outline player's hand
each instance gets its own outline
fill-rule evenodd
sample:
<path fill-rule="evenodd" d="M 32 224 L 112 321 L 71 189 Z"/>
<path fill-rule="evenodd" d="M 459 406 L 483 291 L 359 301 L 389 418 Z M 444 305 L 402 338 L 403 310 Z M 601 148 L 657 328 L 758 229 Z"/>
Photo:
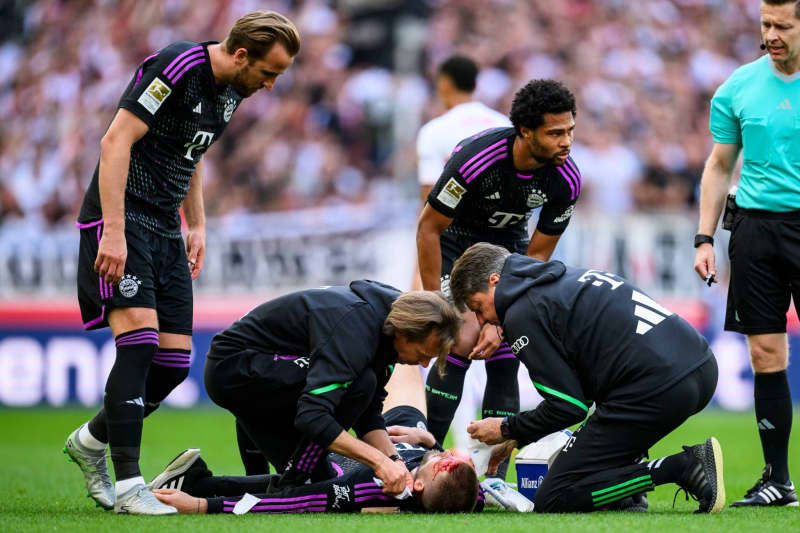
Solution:
<path fill-rule="evenodd" d="M 111 231 L 106 228 L 103 233 L 98 246 L 98 251 L 94 265 L 94 269 L 103 280 L 107 283 L 118 284 L 124 274 L 125 265 L 127 256 L 127 246 L 124 231 L 116 232 Z"/>
<path fill-rule="evenodd" d="M 501 426 L 502 418 L 498 417 L 492 417 L 476 421 L 471 421 L 467 428 L 467 431 L 471 437 L 483 443 L 491 445 L 500 443 L 504 441 L 501 431 Z"/>
<path fill-rule="evenodd" d="M 492 449 L 492 452 L 489 460 L 487 472 L 488 475 L 495 475 L 499 466 L 505 459 L 509 457 L 518 444 L 516 440 L 508 440 Z"/>
<path fill-rule="evenodd" d="M 176 508 L 180 514 L 202 514 L 207 512 L 207 507 L 208 503 L 206 499 L 194 497 L 184 492 L 174 489 L 155 489 L 152 491 L 158 500 L 167 505 L 170 505 Z"/>
<path fill-rule="evenodd" d="M 710 276 L 714 276 L 713 282 L 719 282 L 716 278 L 715 257 L 713 246 L 709 243 L 704 243 L 697 247 L 694 269 L 704 281 Z"/>
<path fill-rule="evenodd" d="M 431 449 L 436 443 L 434 436 L 429 431 L 414 427 L 399 426 L 398 425 L 386 427 L 390 440 L 394 443 L 403 442 L 415 445 L 420 445 Z"/>
<path fill-rule="evenodd" d="M 192 280 L 196 279 L 200 273 L 203 267 L 205 252 L 205 247 L 206 235 L 204 229 L 190 229 L 187 234 L 186 239 L 186 252 Z"/>
<path fill-rule="evenodd" d="M 468 357 L 473 360 L 480 360 L 487 359 L 492 356 L 503 341 L 502 334 L 502 329 L 486 322 L 481 329 L 477 343 Z"/>
<path fill-rule="evenodd" d="M 376 476 L 384 482 L 383 493 L 394 496 L 402 493 L 405 488 L 412 489 L 413 483 L 413 479 L 405 464 L 398 461 L 392 461 L 389 457 L 385 457 L 374 471 Z"/>

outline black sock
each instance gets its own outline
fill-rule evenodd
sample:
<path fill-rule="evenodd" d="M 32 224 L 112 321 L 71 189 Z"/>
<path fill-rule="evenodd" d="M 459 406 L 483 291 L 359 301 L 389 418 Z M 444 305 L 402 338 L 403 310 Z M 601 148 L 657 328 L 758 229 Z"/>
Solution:
<path fill-rule="evenodd" d="M 105 408 L 101 407 L 97 414 L 88 422 L 89 431 L 95 438 L 101 442 L 108 443 L 108 433 L 106 413 Z"/>
<path fill-rule="evenodd" d="M 691 458 L 685 451 L 680 453 L 664 457 L 650 461 L 646 464 L 654 484 L 659 485 L 669 483 L 678 483 L 682 478 L 687 468 L 691 463 Z"/>
<path fill-rule="evenodd" d="M 766 463 L 772 465 L 772 472 L 771 479 L 779 483 L 786 484 L 790 479 L 788 467 L 788 448 L 792 422 L 792 404 L 790 390 L 786 370 L 780 372 L 755 374 L 754 396 L 755 400 L 755 411 L 764 458 Z"/>
<path fill-rule="evenodd" d="M 461 398 L 465 376 L 471 362 L 470 360 L 453 354 L 447 354 L 446 373 L 444 377 L 440 376 L 437 368 L 432 368 L 428 375 L 426 385 L 426 400 L 428 413 L 427 417 L 429 430 L 441 445 L 447 433 Z"/>
<path fill-rule="evenodd" d="M 141 440 L 144 405 L 145 383 L 149 366 L 158 345 L 158 331 L 151 328 L 143 328 L 121 334 L 116 337 L 117 355 L 106 384 L 104 402 L 105 414 L 107 421 L 109 443 L 116 481 L 120 481 L 141 475 L 138 464 Z"/>
<path fill-rule="evenodd" d="M 190 367 L 190 358 L 191 350 L 159 347 L 154 356 L 147 376 L 145 392 L 145 417 L 157 409 L 162 401 L 181 383 L 185 380 L 188 375 Z"/>
<path fill-rule="evenodd" d="M 145 390 L 145 404 L 144 417 L 146 417 L 158 408 L 163 399 L 188 376 L 190 364 L 190 350 L 159 348 L 155 355 L 147 375 Z M 108 432 L 105 408 L 101 408 L 92 420 L 88 423 L 91 434 L 98 440 L 102 442 L 108 442 Z"/>
<path fill-rule="evenodd" d="M 518 371 L 520 362 L 513 354 L 507 342 L 503 342 L 494 354 L 486 362 L 487 381 L 482 404 L 482 418 L 495 417 L 506 417 L 518 414 L 520 401 L 519 394 Z M 500 463 L 495 477 L 505 479 L 509 463 L 508 459 Z"/>

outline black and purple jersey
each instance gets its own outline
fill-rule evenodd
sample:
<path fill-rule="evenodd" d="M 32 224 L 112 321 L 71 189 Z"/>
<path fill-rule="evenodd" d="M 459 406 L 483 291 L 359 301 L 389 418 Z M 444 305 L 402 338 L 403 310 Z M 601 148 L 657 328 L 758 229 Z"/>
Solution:
<path fill-rule="evenodd" d="M 270 513 L 274 514 L 316 512 L 357 512 L 366 507 L 397 507 L 410 511 L 418 511 L 422 510 L 415 498 L 398 499 L 384 494 L 380 485 L 376 482 L 374 470 L 362 464 L 335 454 L 330 454 L 327 459 L 338 476 L 324 481 L 286 488 L 274 493 L 255 495 L 260 500 L 248 511 L 255 513 Z M 429 450 L 420 446 L 403 443 L 398 443 L 394 446 L 410 471 L 419 466 L 423 457 Z M 242 497 L 209 498 L 208 513 L 232 513 L 235 506 Z"/>
<path fill-rule="evenodd" d="M 283 489 L 277 492 L 253 495 L 257 499 L 247 512 L 265 514 L 310 513 L 322 512 L 335 513 L 358 512 L 365 508 L 376 507 L 399 507 L 402 511 L 415 512 L 424 512 L 423 508 L 414 497 L 399 499 L 384 494 L 380 485 L 376 481 L 374 471 L 362 464 L 335 454 L 329 454 L 328 461 L 337 476 L 328 480 Z M 405 443 L 395 443 L 395 448 L 404 461 L 408 470 L 412 471 L 419 466 L 423 458 L 430 450 L 421 446 Z M 208 498 L 208 514 L 225 513 L 233 513 L 235 507 L 245 496 L 214 497 Z M 483 511 L 485 499 L 480 487 L 475 512 Z"/>
<path fill-rule="evenodd" d="M 140 64 L 120 100 L 119 107 L 130 111 L 147 124 L 150 130 L 132 146 L 125 196 L 125 220 L 134 222 L 158 234 L 171 238 L 180 238 L 180 221 L 178 210 L 186 195 L 196 166 L 205 152 L 222 134 L 242 98 L 230 85 L 218 86 L 213 75 L 208 50 L 209 42 L 180 41 L 169 45 L 146 59 Z M 98 187 L 99 163 L 82 204 L 79 221 L 84 223 L 102 219 L 102 214 Z"/>
<path fill-rule="evenodd" d="M 493 128 L 464 140 L 456 146 L 440 177 L 429 194 L 428 202 L 433 209 L 454 220 L 444 233 L 494 242 L 496 238 L 527 238 L 527 223 L 534 209 L 541 207 L 536 230 L 549 235 L 560 235 L 567 227 L 581 189 L 581 174 L 575 162 L 569 157 L 563 165 L 549 164 L 530 173 L 522 173 L 515 168 L 513 162 L 514 128 Z"/>

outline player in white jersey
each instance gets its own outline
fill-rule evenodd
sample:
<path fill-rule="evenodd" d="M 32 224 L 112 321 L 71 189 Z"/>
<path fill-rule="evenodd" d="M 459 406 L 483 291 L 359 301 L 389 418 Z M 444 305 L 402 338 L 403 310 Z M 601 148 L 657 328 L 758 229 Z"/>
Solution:
<path fill-rule="evenodd" d="M 487 129 L 498 127 L 507 127 L 511 125 L 508 117 L 473 99 L 478 71 L 478 67 L 472 59 L 464 56 L 454 55 L 446 60 L 439 68 L 437 76 L 437 94 L 447 110 L 444 114 L 429 121 L 420 130 L 417 137 L 418 177 L 423 205 L 432 186 L 438 179 L 454 148 L 461 140 Z"/>
<path fill-rule="evenodd" d="M 420 190 L 421 206 L 425 205 L 429 192 L 441 175 L 444 167 L 457 145 L 463 140 L 488 129 L 502 127 L 508 127 L 512 124 L 507 116 L 473 99 L 479 68 L 471 58 L 460 55 L 453 55 L 444 61 L 438 68 L 436 80 L 437 95 L 447 111 L 423 125 L 417 137 L 418 175 Z M 478 326 L 474 319 L 470 323 L 470 331 L 464 331 L 464 337 L 472 341 L 465 343 L 466 355 L 471 351 L 478 333 Z M 466 445 L 466 432 L 462 430 L 468 420 L 458 420 L 454 427 L 458 427 L 461 434 L 456 436 L 456 440 L 459 445 Z M 414 288 L 422 288 L 417 265 L 412 284 Z M 474 413 L 479 406 L 465 410 Z M 443 415 L 446 419 L 452 419 L 453 414 Z M 517 380 L 516 373 L 508 379 Z"/>

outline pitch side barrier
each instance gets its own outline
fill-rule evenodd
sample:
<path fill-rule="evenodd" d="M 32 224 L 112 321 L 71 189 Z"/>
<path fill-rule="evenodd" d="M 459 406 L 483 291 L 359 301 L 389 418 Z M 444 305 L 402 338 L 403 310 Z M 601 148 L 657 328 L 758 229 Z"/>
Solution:
<path fill-rule="evenodd" d="M 104 384 L 114 360 L 115 346 L 109 330 L 83 332 L 80 317 L 71 300 L 33 303 L 26 301 L 11 301 L 0 303 L 0 407 L 61 406 L 68 405 L 99 406 L 102 401 Z M 190 377 L 166 399 L 166 404 L 176 407 L 191 407 L 209 402 L 203 386 L 203 363 L 213 335 L 261 302 L 253 298 L 209 298 L 202 296 L 196 305 Z M 720 372 L 716 401 L 720 407 L 735 409 L 750 408 L 752 400 L 752 379 L 746 347 L 740 335 L 715 333 L 699 312 L 696 302 L 667 302 L 670 309 L 694 322 L 706 334 L 718 356 Z M 531 407 L 538 402 L 538 395 L 533 391 L 524 368 L 519 373 L 524 406 Z M 792 314 L 789 322 L 791 350 L 800 350 L 800 327 L 796 315 Z M 482 365 L 477 365 L 468 375 L 465 391 L 482 389 Z M 800 398 L 800 366 L 790 365 L 789 370 L 794 399 Z"/>
<path fill-rule="evenodd" d="M 190 377 L 166 402 L 171 405 L 188 406 L 207 401 L 202 385 L 202 364 L 212 336 L 259 303 L 294 289 L 341 284 L 360 278 L 378 279 L 402 289 L 409 288 L 415 262 L 415 201 L 398 201 L 387 194 L 364 204 L 255 215 L 245 214 L 209 220 L 205 269 L 195 284 L 195 332 Z M 0 229 L 0 406 L 64 405 L 71 403 L 96 406 L 102 399 L 102 388 L 114 357 L 113 342 L 108 331 L 83 333 L 75 296 L 75 274 L 78 232 L 71 226 L 44 233 L 6 226 Z M 746 347 L 742 335 L 722 333 L 726 294 L 727 232 L 717 232 L 715 248 L 722 282 L 708 289 L 692 270 L 694 251 L 691 245 L 697 222 L 691 214 L 633 215 L 612 218 L 584 210 L 575 215 L 553 258 L 618 274 L 630 279 L 663 305 L 687 319 L 711 341 L 720 365 L 720 382 L 716 402 L 726 408 L 748 408 L 752 401 L 752 384 Z M 800 328 L 792 310 L 789 325 L 791 348 L 800 348 Z M 464 390 L 479 389 L 482 365 L 473 365 Z M 789 365 L 793 397 L 800 400 L 800 367 Z M 521 372 L 521 390 L 528 395 L 528 377 Z M 535 405 L 538 395 L 531 391 L 525 405 Z M 465 392 L 464 409 L 471 409 Z"/>

